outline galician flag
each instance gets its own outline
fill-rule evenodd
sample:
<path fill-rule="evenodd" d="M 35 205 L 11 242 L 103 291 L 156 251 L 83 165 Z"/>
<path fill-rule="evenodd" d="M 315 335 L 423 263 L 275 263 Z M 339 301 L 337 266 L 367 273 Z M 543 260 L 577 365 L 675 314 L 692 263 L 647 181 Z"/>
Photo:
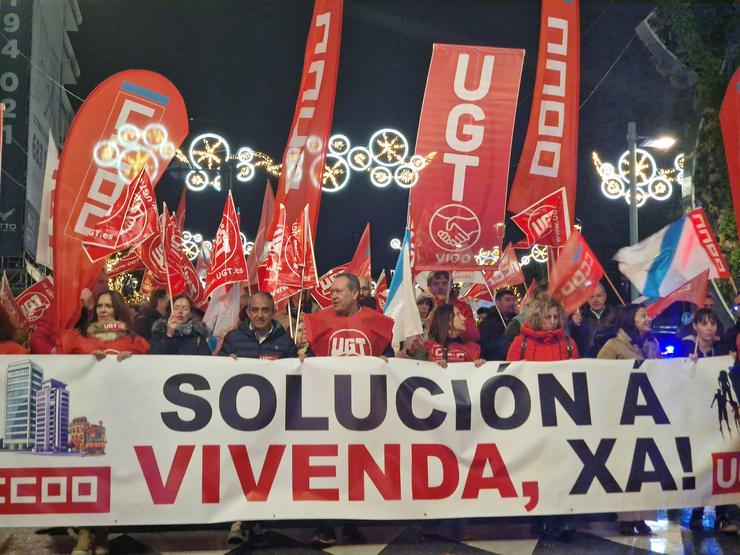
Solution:
<path fill-rule="evenodd" d="M 410 231 L 406 229 L 401 249 L 387 297 L 384 310 L 384 314 L 394 320 L 393 335 L 393 345 L 395 346 L 409 337 L 422 334 L 423 329 L 415 298 L 415 293 L 410 261 Z"/>
<path fill-rule="evenodd" d="M 722 254 L 703 209 L 697 209 L 635 245 L 620 249 L 613 258 L 619 263 L 619 269 L 644 296 L 653 299 L 664 297 L 705 270 L 709 270 L 709 279 L 730 277 L 729 268 Z"/>

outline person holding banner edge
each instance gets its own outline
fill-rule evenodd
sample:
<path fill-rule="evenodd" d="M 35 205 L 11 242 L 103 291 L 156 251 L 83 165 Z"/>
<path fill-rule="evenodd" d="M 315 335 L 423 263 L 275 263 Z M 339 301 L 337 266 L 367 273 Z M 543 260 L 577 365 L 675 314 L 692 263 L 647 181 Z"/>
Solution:
<path fill-rule="evenodd" d="M 620 308 L 617 318 L 615 337 L 608 340 L 597 354 L 597 359 L 632 360 L 640 360 L 660 358 L 660 348 L 657 340 L 651 333 L 651 319 L 643 304 L 632 304 Z M 618 513 L 619 528 L 622 535 L 652 535 L 652 530 L 645 520 L 654 519 L 656 515 L 656 511 L 631 511 Z"/>
<path fill-rule="evenodd" d="M 464 340 L 478 343 L 480 340 L 480 333 L 475 318 L 469 305 L 457 298 L 453 298 L 450 292 L 451 288 L 451 276 L 449 271 L 435 271 L 428 274 L 427 279 L 427 287 L 429 294 L 433 296 L 438 307 L 449 302 L 456 306 L 464 318 L 465 322 L 465 330 L 460 337 Z"/>
<path fill-rule="evenodd" d="M 192 318 L 191 299 L 185 295 L 176 295 L 172 303 L 172 314 L 167 318 L 161 318 L 152 325 L 150 354 L 197 355 L 211 356 L 211 352 L 208 342 L 209 330 L 201 321 L 197 321 Z"/>

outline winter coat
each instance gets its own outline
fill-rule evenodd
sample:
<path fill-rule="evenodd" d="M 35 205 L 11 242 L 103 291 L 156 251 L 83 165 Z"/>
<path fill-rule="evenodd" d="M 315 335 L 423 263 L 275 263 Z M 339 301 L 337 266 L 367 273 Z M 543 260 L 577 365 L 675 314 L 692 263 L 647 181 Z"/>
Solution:
<path fill-rule="evenodd" d="M 580 309 L 582 320 L 581 325 L 575 325 L 571 319 L 569 322 L 569 329 L 571 336 L 575 341 L 578 346 L 580 353 L 585 354 L 591 352 L 594 342 L 594 336 L 601 330 L 605 329 L 610 323 L 613 324 L 614 320 L 614 316 L 615 309 L 607 304 L 599 317 L 593 312 L 588 304 L 584 304 Z"/>
<path fill-rule="evenodd" d="M 635 344 L 624 330 L 620 328 L 615 337 L 607 341 L 597 355 L 597 359 L 636 360 L 640 360 L 660 358 L 660 349 L 658 341 L 654 337 L 647 338 L 641 347 Z"/>
<path fill-rule="evenodd" d="M 272 329 L 265 339 L 260 343 L 248 320 L 244 320 L 237 329 L 233 330 L 226 335 L 221 348 L 218 354 L 224 356 L 233 354 L 238 357 L 264 359 L 271 360 L 297 357 L 297 346 L 277 320 L 272 320 Z"/>
<path fill-rule="evenodd" d="M 495 306 L 490 309 L 490 313 L 481 323 L 479 327 L 480 334 L 481 356 L 487 360 L 505 360 L 510 343 L 504 336 L 507 327 L 513 320 L 513 318 L 502 321 L 502 317 Z"/>
<path fill-rule="evenodd" d="M 150 354 L 171 355 L 198 355 L 211 356 L 211 351 L 207 341 L 209 334 L 208 328 L 202 322 L 190 320 L 193 324 L 191 333 L 183 334 L 180 330 L 176 330 L 172 338 L 167 335 L 167 319 L 161 318 L 154 323 L 152 327 L 152 332 L 150 340 L 151 347 Z"/>
<path fill-rule="evenodd" d="M 514 339 L 508 350 L 506 360 L 511 361 L 525 360 L 530 361 L 554 361 L 580 358 L 577 345 L 571 338 L 566 336 L 562 327 L 551 331 L 535 330 L 526 323 L 521 327 L 521 334 Z"/>
<path fill-rule="evenodd" d="M 73 328 L 64 330 L 57 341 L 57 353 L 68 354 L 91 354 L 96 351 L 104 351 L 109 354 L 115 354 L 119 352 L 126 351 L 136 354 L 146 354 L 149 350 L 149 344 L 146 340 L 139 336 L 125 335 L 115 339 L 105 340 L 90 336 L 84 336 L 80 334 L 79 330 Z"/>

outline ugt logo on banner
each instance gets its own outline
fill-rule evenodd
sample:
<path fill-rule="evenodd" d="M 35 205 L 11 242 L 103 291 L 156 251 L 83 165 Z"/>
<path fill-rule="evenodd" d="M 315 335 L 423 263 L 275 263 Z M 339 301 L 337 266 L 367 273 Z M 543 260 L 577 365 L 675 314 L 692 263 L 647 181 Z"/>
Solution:
<path fill-rule="evenodd" d="M 726 452 L 722 453 L 712 453 L 712 494 L 719 494 L 740 493 L 740 452 Z"/>

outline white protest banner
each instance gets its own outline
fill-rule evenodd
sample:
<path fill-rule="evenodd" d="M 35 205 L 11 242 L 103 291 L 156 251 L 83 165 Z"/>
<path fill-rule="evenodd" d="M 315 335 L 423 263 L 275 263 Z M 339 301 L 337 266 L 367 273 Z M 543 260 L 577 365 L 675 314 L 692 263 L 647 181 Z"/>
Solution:
<path fill-rule="evenodd" d="M 32 515 L 34 526 L 171 524 L 280 519 L 352 518 L 381 520 L 588 513 L 740 503 L 740 417 L 736 412 L 729 357 L 648 361 L 634 369 L 632 361 L 581 360 L 544 363 L 451 364 L 446 370 L 432 363 L 366 357 L 267 361 L 213 357 L 135 356 L 119 364 L 111 356 L 98 363 L 90 356 L 0 356 L 4 448 L 0 453 L 0 526 L 24 526 Z"/>

